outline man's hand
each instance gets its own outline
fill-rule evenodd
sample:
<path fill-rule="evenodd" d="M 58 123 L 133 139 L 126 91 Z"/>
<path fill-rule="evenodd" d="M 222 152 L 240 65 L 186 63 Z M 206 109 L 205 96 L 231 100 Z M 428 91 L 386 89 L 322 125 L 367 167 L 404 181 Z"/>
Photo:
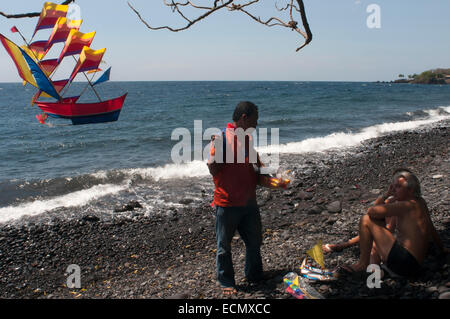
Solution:
<path fill-rule="evenodd" d="M 381 205 L 395 202 L 395 198 L 393 198 L 394 192 L 394 188 L 393 184 L 390 184 L 390 185 L 387 192 L 383 195 L 377 198 L 377 199 L 374 204 L 375 205 Z M 391 198 L 391 199 L 388 198 L 392 197 Z"/>
<path fill-rule="evenodd" d="M 385 195 L 387 199 L 388 198 L 391 196 L 394 196 L 394 185 L 391 183 L 388 189 L 388 190 Z"/>
<path fill-rule="evenodd" d="M 385 201 L 385 204 L 393 203 L 396 202 L 395 198 L 392 196 L 388 197 Z"/>

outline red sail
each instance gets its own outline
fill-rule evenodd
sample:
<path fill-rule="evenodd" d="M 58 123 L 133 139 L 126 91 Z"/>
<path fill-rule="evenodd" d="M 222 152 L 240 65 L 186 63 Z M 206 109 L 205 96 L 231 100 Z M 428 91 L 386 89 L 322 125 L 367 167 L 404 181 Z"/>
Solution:
<path fill-rule="evenodd" d="M 58 60 L 60 61 L 66 56 L 75 55 L 81 53 L 84 46 L 90 46 L 94 38 L 96 32 L 84 33 L 79 32 L 74 29 L 73 28 L 70 32 L 63 49 Z"/>
<path fill-rule="evenodd" d="M 55 43 L 64 42 L 66 41 L 69 35 L 71 30 L 73 29 L 78 31 L 80 28 L 82 21 L 83 20 L 72 21 L 71 20 L 69 24 L 66 17 L 63 17 L 59 18 L 53 29 L 52 33 L 49 38 L 47 42 L 47 46 L 50 47 Z"/>
<path fill-rule="evenodd" d="M 35 35 L 38 30 L 44 29 L 53 28 L 56 23 L 60 17 L 66 17 L 69 5 L 60 5 L 49 2 L 46 2 L 41 12 L 40 17 L 36 26 L 33 36 Z"/>

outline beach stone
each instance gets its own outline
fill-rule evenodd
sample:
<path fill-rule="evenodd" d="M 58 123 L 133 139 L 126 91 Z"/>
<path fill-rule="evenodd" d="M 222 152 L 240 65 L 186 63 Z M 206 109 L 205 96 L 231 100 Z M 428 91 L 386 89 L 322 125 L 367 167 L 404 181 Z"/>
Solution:
<path fill-rule="evenodd" d="M 319 290 L 323 293 L 329 291 L 329 286 L 327 285 L 321 285 L 319 288 Z"/>
<path fill-rule="evenodd" d="M 143 208 L 143 206 L 137 201 L 130 201 L 128 204 L 129 207 L 133 207 L 134 209 L 139 208 Z"/>
<path fill-rule="evenodd" d="M 189 295 L 185 293 L 180 293 L 178 294 L 177 294 L 167 297 L 167 299 L 189 299 Z"/>
<path fill-rule="evenodd" d="M 439 174 L 437 175 L 433 175 L 432 178 L 435 179 L 439 179 L 443 178 L 443 175 Z"/>
<path fill-rule="evenodd" d="M 285 197 L 289 197 L 293 196 L 294 192 L 291 190 L 286 190 L 281 194 Z"/>
<path fill-rule="evenodd" d="M 135 208 L 127 205 L 122 205 L 124 206 L 117 206 L 114 208 L 114 212 L 118 213 L 121 212 L 131 211 Z"/>
<path fill-rule="evenodd" d="M 166 212 L 165 215 L 169 220 L 174 221 L 178 220 L 177 212 L 175 211 L 170 210 Z"/>
<path fill-rule="evenodd" d="M 286 230 L 282 232 L 281 237 L 282 239 L 286 240 L 290 238 L 291 236 L 291 232 L 288 230 Z"/>
<path fill-rule="evenodd" d="M 441 294 L 450 290 L 450 288 L 446 286 L 441 286 L 439 287 L 438 288 L 438 292 Z"/>
<path fill-rule="evenodd" d="M 439 290 L 438 289 L 436 286 L 432 286 L 427 288 L 424 290 L 428 293 L 430 293 L 430 294 L 435 292 Z"/>
<path fill-rule="evenodd" d="M 450 290 L 449 292 L 445 292 L 441 294 L 440 294 L 438 299 L 450 299 Z"/>
<path fill-rule="evenodd" d="M 349 192 L 349 198 L 347 199 L 352 200 L 356 200 L 360 198 L 361 196 L 361 191 L 357 190 L 351 190 L 353 191 Z"/>
<path fill-rule="evenodd" d="M 115 206 L 114 211 L 115 212 L 121 212 L 132 211 L 137 208 L 143 208 L 141 204 L 139 202 L 135 201 L 130 201 L 128 204 L 120 206 Z"/>
<path fill-rule="evenodd" d="M 194 201 L 193 199 L 185 198 L 186 199 L 181 199 L 179 202 L 180 204 L 187 205 L 193 202 Z"/>
<path fill-rule="evenodd" d="M 329 217 L 326 222 L 328 225 L 332 225 L 338 220 L 334 217 Z"/>
<path fill-rule="evenodd" d="M 326 206 L 326 210 L 330 213 L 340 213 L 342 210 L 342 205 L 340 201 L 334 201 Z"/>
<path fill-rule="evenodd" d="M 309 200 L 313 198 L 314 194 L 310 192 L 300 191 L 297 196 L 299 198 L 303 200 Z"/>
<path fill-rule="evenodd" d="M 272 193 L 270 191 L 266 190 L 262 192 L 260 197 L 263 201 L 267 201 L 271 199 L 272 199 Z"/>
<path fill-rule="evenodd" d="M 99 217 L 91 215 L 87 215 L 83 217 L 82 218 L 83 221 L 92 222 L 97 222 L 101 219 Z"/>
<path fill-rule="evenodd" d="M 320 214 L 322 211 L 323 210 L 319 207 L 315 205 L 313 206 L 307 211 L 309 215 L 310 214 L 312 215 L 316 214 Z"/>
<path fill-rule="evenodd" d="M 316 205 L 320 205 L 325 204 L 330 201 L 328 200 L 330 199 L 323 197 L 315 196 L 313 199 L 313 200 Z"/>

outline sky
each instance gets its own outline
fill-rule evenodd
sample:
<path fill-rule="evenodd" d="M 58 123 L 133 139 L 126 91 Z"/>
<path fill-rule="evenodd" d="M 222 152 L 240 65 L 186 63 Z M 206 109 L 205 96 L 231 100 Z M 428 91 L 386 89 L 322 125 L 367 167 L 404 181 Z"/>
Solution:
<path fill-rule="evenodd" d="M 128 7 L 126 0 L 77 0 L 83 22 L 80 32 L 98 31 L 91 48 L 98 49 L 106 47 L 105 61 L 112 66 L 111 80 L 118 81 L 298 81 L 391 81 L 401 74 L 408 75 L 439 67 L 450 68 L 450 18 L 450 0 L 303 0 L 314 40 L 299 52 L 294 51 L 305 41 L 300 35 L 285 28 L 262 26 L 240 12 L 222 11 L 214 14 L 185 31 L 174 33 L 166 30 L 154 31 L 147 28 Z M 152 26 L 167 25 L 181 28 L 186 22 L 164 5 L 163 0 L 129 0 L 133 5 Z M 16 25 L 29 41 L 38 19 L 7 19 L 0 16 L 0 33 L 19 44 L 23 44 L 20 37 L 9 30 Z M 12 1 L 1 1 L 0 10 L 8 14 L 41 11 L 44 0 L 16 0 Z M 0 82 L 21 82 L 14 66 L 5 50 L 0 46 Z M 261 0 L 262 4 L 250 11 L 264 19 L 281 14 L 274 7 L 276 2 L 280 8 L 285 0 Z M 367 12 L 368 7 L 374 4 L 379 7 L 379 20 L 373 20 L 374 11 Z M 42 40 L 49 36 L 49 31 L 40 31 L 34 40 Z M 379 28 L 369 28 L 368 19 L 373 22 L 379 22 Z M 60 69 L 61 73 L 72 66 L 68 65 Z M 213 1 L 199 0 L 195 3 L 208 3 Z M 188 12 L 192 17 L 200 12 Z"/>

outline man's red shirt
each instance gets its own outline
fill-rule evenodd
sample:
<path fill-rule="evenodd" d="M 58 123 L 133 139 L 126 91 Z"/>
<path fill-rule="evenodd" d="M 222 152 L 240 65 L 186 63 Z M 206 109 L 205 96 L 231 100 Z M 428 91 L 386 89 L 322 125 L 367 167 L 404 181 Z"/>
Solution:
<path fill-rule="evenodd" d="M 233 148 L 234 160 L 232 163 L 227 163 L 219 164 L 222 168 L 212 177 L 215 185 L 214 198 L 212 205 L 224 207 L 239 207 L 256 205 L 256 187 L 258 183 L 258 175 L 254 168 L 253 164 L 249 162 L 248 156 L 245 157 L 245 163 L 237 163 L 237 149 L 242 146 L 234 132 L 236 128 L 233 124 L 229 123 L 223 135 L 225 137 L 224 142 L 226 142 L 229 149 Z M 214 147 L 214 143 L 211 143 L 210 156 L 210 161 L 214 158 L 216 151 Z M 250 146 L 246 143 L 247 151 Z M 252 137 L 249 135 L 247 141 Z M 259 167 L 259 158 L 258 165 Z"/>

